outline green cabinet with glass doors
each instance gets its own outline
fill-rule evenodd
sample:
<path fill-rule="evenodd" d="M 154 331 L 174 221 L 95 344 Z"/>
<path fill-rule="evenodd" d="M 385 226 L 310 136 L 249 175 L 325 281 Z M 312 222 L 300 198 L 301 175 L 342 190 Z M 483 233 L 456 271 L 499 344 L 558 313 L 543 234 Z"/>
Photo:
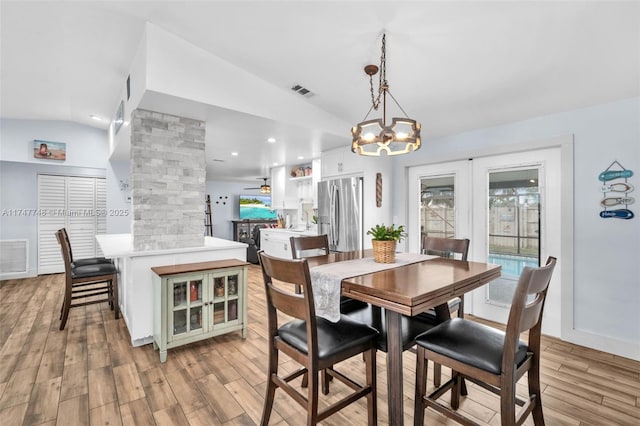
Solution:
<path fill-rule="evenodd" d="M 154 273 L 154 349 L 159 349 L 160 361 L 165 363 L 168 349 L 234 331 L 241 331 L 242 339 L 246 338 L 247 324 L 247 263 L 236 259 L 155 267 L 151 268 Z"/>

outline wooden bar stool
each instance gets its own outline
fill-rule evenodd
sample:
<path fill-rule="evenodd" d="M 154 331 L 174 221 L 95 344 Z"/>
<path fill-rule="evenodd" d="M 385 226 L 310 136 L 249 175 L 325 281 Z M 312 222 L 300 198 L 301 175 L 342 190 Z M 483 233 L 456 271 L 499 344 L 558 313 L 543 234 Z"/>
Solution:
<path fill-rule="evenodd" d="M 61 312 L 61 318 L 60 331 L 65 328 L 70 309 L 76 307 L 99 303 L 108 302 L 115 315 L 115 319 L 119 319 L 119 313 L 117 279 L 118 270 L 113 263 L 96 263 L 73 267 L 71 261 L 70 247 L 62 229 L 56 232 L 56 237 L 60 245 L 65 266 L 65 290 Z"/>
<path fill-rule="evenodd" d="M 499 395 L 500 401 L 501 425 L 521 425 L 531 412 L 535 425 L 544 425 L 539 374 L 541 326 L 543 310 L 548 288 L 556 263 L 555 257 L 549 257 L 545 266 L 538 268 L 525 267 L 519 279 L 512 301 L 506 332 L 462 318 L 454 318 L 439 325 L 417 337 L 417 357 L 414 426 L 423 425 L 425 408 L 429 407 L 461 424 L 472 425 L 476 423 L 458 412 L 461 392 L 461 380 L 465 378 Z M 427 359 L 452 368 L 452 378 L 430 394 L 426 394 L 427 368 Z M 528 398 L 523 401 L 516 397 L 516 383 L 526 372 L 528 381 Z M 450 407 L 437 401 L 447 390 L 452 390 Z M 528 342 L 520 341 L 520 334 L 529 331 Z M 516 413 L 515 405 L 523 406 L 520 412 Z"/>
<path fill-rule="evenodd" d="M 307 411 L 307 425 L 314 425 L 362 397 L 367 397 L 368 417 L 368 425 L 377 424 L 376 377 L 376 353 L 375 342 L 378 332 L 367 325 L 355 322 L 345 317 L 334 323 L 315 315 L 315 307 L 308 264 L 306 260 L 288 260 L 272 257 L 260 252 L 259 257 L 263 275 L 266 295 L 268 322 L 268 364 L 267 387 L 261 425 L 267 426 L 273 406 L 276 388 L 281 388 Z M 318 404 L 318 373 L 323 370 L 352 389 L 351 393 L 320 411 Z M 364 354 L 366 369 L 366 384 L 361 385 L 339 372 L 333 369 L 333 365 L 361 353 Z M 282 376 L 278 372 L 280 351 L 302 365 L 302 368 Z M 303 395 L 290 385 L 289 381 L 308 373 L 309 378 L 308 395 Z M 303 294 L 297 294 L 274 285 L 274 280 L 280 283 L 301 285 Z M 278 322 L 278 312 L 290 316 L 294 319 L 280 326 Z"/>

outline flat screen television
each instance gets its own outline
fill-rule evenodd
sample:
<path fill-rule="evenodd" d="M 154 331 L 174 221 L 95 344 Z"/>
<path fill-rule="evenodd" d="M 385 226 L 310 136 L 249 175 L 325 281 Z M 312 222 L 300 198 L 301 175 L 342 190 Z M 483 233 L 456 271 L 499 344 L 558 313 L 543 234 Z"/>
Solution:
<path fill-rule="evenodd" d="M 245 220 L 249 219 L 254 220 L 274 220 L 277 218 L 277 214 L 276 210 L 271 208 L 271 195 L 239 195 L 239 214 L 240 220 Z"/>

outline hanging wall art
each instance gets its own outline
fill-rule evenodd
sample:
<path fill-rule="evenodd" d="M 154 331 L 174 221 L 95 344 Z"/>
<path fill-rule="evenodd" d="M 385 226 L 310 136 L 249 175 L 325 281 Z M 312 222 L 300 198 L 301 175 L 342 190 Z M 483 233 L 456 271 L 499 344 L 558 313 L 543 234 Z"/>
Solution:
<path fill-rule="evenodd" d="M 602 183 L 601 191 L 604 195 L 599 204 L 605 209 L 600 212 L 600 218 L 632 219 L 635 215 L 628 207 L 635 202 L 635 198 L 629 195 L 634 190 L 634 186 L 627 180 L 633 176 L 633 171 L 625 168 L 617 161 L 613 161 L 604 171 L 599 174 L 598 178 Z"/>

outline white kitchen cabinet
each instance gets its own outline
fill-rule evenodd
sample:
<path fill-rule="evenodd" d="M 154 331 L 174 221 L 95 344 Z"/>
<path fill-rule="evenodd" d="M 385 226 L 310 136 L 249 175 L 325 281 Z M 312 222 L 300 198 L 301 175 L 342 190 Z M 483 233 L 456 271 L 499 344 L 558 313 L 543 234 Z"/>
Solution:
<path fill-rule="evenodd" d="M 288 172 L 287 166 L 279 166 L 271 169 L 271 189 L 272 207 L 279 210 L 288 209 L 296 209 L 298 205 L 297 188 L 291 182 Z"/>
<path fill-rule="evenodd" d="M 349 148 L 341 148 L 323 152 L 321 159 L 322 179 L 364 172 L 365 164 L 362 162 L 364 157 L 351 152 Z"/>
<path fill-rule="evenodd" d="M 159 349 L 160 361 L 165 363 L 168 349 L 234 331 L 241 331 L 242 339 L 246 338 L 247 328 L 247 263 L 236 259 L 155 267 L 151 268 L 154 273 L 154 342 L 154 349 Z"/>
<path fill-rule="evenodd" d="M 271 256 L 288 259 L 292 259 L 291 251 L 289 243 L 290 234 L 276 229 L 266 228 L 262 228 L 260 231 L 261 234 L 260 247 L 265 253 Z"/>
<path fill-rule="evenodd" d="M 317 235 L 315 230 L 310 230 L 287 229 L 279 228 L 263 228 L 260 230 L 261 234 L 260 248 L 267 254 L 271 256 L 288 259 L 292 259 L 290 244 L 290 237 L 295 237 Z"/>

